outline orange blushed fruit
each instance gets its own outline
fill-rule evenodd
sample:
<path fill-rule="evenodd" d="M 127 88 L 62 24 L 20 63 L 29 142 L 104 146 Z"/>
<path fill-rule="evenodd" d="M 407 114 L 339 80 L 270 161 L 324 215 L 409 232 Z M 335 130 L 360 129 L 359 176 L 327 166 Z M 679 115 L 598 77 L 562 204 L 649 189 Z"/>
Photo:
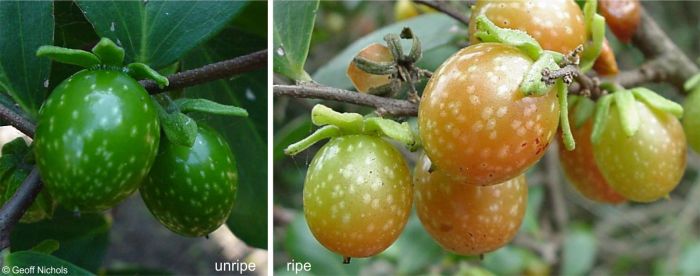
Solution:
<path fill-rule="evenodd" d="M 484 15 L 500 27 L 520 30 L 525 32 L 537 40 L 544 49 L 567 54 L 585 42 L 585 26 L 583 20 L 583 13 L 577 4 L 571 0 L 544 0 L 540 1 L 528 0 L 497 1 L 493 0 L 478 0 L 473 8 L 469 26 L 471 44 L 478 43 L 478 39 L 474 35 L 476 28 L 475 20 L 480 15 Z"/>
<path fill-rule="evenodd" d="M 426 156 L 422 154 L 416 166 L 414 179 L 416 208 L 417 213 L 423 225 L 428 232 L 443 248 L 461 255 L 477 255 L 493 251 L 505 245 L 517 234 L 524 216 L 527 203 L 527 186 L 524 174 L 496 185 L 488 186 L 480 186 L 453 179 L 438 171 L 430 171 L 431 164 Z"/>
<path fill-rule="evenodd" d="M 541 158 L 555 133 L 558 124 L 559 110 L 556 94 L 551 91 L 540 97 L 527 97 L 518 89 L 532 61 L 516 48 L 497 43 L 481 43 L 464 48 L 445 61 L 432 77 L 425 88 L 419 108 L 418 118 L 420 134 L 426 154 L 431 158 L 437 170 L 475 185 L 493 185 L 516 177 Z"/>

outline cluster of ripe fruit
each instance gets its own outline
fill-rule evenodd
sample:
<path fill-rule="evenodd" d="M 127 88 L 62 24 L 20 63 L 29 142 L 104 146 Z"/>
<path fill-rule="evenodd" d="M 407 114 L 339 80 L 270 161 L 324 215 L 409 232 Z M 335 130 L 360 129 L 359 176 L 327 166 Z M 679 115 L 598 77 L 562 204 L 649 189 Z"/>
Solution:
<path fill-rule="evenodd" d="M 668 195 L 680 181 L 686 166 L 686 136 L 678 119 L 683 113 L 682 107 L 644 88 L 625 89 L 614 87 L 596 103 L 590 99 L 578 96 L 567 99 L 552 86 L 536 96 L 523 93 L 522 88 L 528 73 L 540 61 L 517 45 L 484 41 L 480 36 L 478 26 L 485 17 L 500 28 L 520 31 L 536 41 L 540 52 L 572 53 L 583 44 L 581 70 L 594 69 L 601 75 L 618 73 L 614 55 L 593 23 L 605 24 L 603 17 L 597 14 L 595 0 L 582 9 L 593 9 L 593 14 L 584 12 L 574 0 L 534 1 L 485 1 L 476 1 L 472 11 L 470 26 L 470 45 L 451 56 L 433 73 L 422 94 L 418 114 L 418 131 L 423 149 L 412 173 L 402 155 L 392 144 L 377 136 L 384 135 L 393 138 L 402 131 L 400 127 L 383 129 L 369 128 L 358 113 L 352 126 L 339 115 L 334 119 L 318 121 L 319 114 L 312 115 L 317 126 L 336 123 L 337 130 L 325 127 L 310 137 L 315 141 L 324 138 L 332 139 L 316 153 L 307 173 L 303 197 L 305 216 L 312 233 L 325 247 L 345 257 L 367 257 L 381 252 L 395 241 L 405 225 L 414 201 L 419 218 L 430 235 L 445 249 L 463 255 L 477 255 L 492 251 L 508 243 L 519 230 L 527 203 L 527 185 L 524 172 L 541 158 L 557 133 L 558 126 L 575 141 L 575 147 L 567 142 L 565 133 L 560 150 L 561 164 L 568 178 L 584 196 L 600 202 L 615 203 L 624 201 L 651 202 Z M 634 1 L 615 3 L 607 0 L 600 5 L 601 14 L 608 16 L 608 25 L 623 42 L 629 41 L 639 21 L 639 3 Z M 396 75 L 371 73 L 352 62 L 347 73 L 358 91 L 371 93 L 384 90 L 395 81 Z M 396 62 L 392 49 L 380 44 L 372 44 L 359 53 L 356 58 L 381 64 Z M 569 133 L 569 119 L 574 123 Z"/>

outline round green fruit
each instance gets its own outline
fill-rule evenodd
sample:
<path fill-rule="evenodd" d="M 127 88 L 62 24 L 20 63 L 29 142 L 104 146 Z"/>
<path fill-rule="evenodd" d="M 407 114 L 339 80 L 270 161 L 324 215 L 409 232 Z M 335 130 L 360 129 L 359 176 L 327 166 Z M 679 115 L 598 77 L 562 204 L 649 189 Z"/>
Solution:
<path fill-rule="evenodd" d="M 639 129 L 633 136 L 629 137 L 624 133 L 617 105 L 611 105 L 608 119 L 604 123 L 599 142 L 594 144 L 593 151 L 596 162 L 605 179 L 616 192 L 631 201 L 642 202 L 652 202 L 668 195 L 679 183 L 685 171 L 687 159 L 687 143 L 681 124 L 674 115 L 653 109 L 641 102 L 637 101 L 635 106 L 641 123 Z"/>
<path fill-rule="evenodd" d="M 412 203 L 412 184 L 410 171 L 401 153 L 385 140 L 376 136 L 360 135 L 350 135 L 334 138 L 319 150 L 312 161 L 307 172 L 303 194 L 304 213 L 310 229 L 317 240 L 328 249 L 345 257 L 366 257 L 378 254 L 391 245 L 398 237 L 407 222 Z"/>
<path fill-rule="evenodd" d="M 35 136 L 35 151 L 37 164 L 42 178 L 48 191 L 56 201 L 67 209 L 84 212 L 99 211 L 109 209 L 134 192 L 147 174 L 156 156 L 160 135 L 160 129 L 155 107 L 148 94 L 138 82 L 123 72 L 111 70 L 83 70 L 63 81 L 51 94 L 41 109 Z"/>
<path fill-rule="evenodd" d="M 236 194 L 238 177 L 234 156 L 229 147 L 220 135 L 211 129 L 200 125 L 193 147 L 180 146 L 163 138 L 156 161 L 140 189 L 143 200 L 152 214 L 164 225 L 172 231 L 185 236 L 204 236 L 215 230 L 224 223 L 232 210 Z"/>

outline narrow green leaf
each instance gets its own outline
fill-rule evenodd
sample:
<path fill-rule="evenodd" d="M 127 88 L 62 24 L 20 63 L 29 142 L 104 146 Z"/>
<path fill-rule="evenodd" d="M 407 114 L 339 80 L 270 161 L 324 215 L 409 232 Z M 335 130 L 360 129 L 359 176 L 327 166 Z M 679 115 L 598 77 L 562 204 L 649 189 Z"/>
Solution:
<path fill-rule="evenodd" d="M 334 125 L 327 125 L 320 128 L 307 137 L 295 143 L 290 145 L 284 150 L 285 154 L 290 155 L 295 155 L 306 149 L 319 141 L 329 138 L 336 137 L 341 135 L 341 129 Z"/>
<path fill-rule="evenodd" d="M 537 60 L 543 52 L 543 50 L 537 41 L 529 35 L 523 31 L 498 27 L 484 15 L 481 15 L 476 18 L 477 30 L 475 36 L 484 42 L 495 42 L 504 43 L 515 47 L 521 50 L 533 60 Z"/>
<path fill-rule="evenodd" d="M 626 90 L 622 90 L 612 94 L 614 98 L 614 102 L 617 108 L 618 113 L 620 117 L 622 127 L 625 134 L 629 137 L 633 136 L 640 127 L 640 121 L 636 105 L 636 101 L 633 95 L 630 91 Z"/>
<path fill-rule="evenodd" d="M 571 130 L 569 123 L 568 112 L 568 103 L 567 99 L 568 91 L 567 87 L 562 80 L 557 80 L 555 85 L 558 93 L 558 98 L 560 106 L 560 127 L 562 131 L 562 140 L 564 145 L 566 149 L 570 151 L 575 149 L 575 142 Z"/>
<path fill-rule="evenodd" d="M 147 65 L 143 63 L 130 63 L 127 67 L 129 75 L 138 80 L 143 79 L 150 79 L 156 82 L 160 88 L 162 88 L 169 85 L 169 80 L 153 69 Z"/>
<path fill-rule="evenodd" d="M 4 259 L 4 267 L 13 268 L 11 267 L 20 268 L 27 268 L 39 266 L 43 268 L 51 268 L 60 269 L 65 268 L 65 272 L 57 271 L 51 275 L 95 275 L 84 269 L 66 261 L 50 255 L 32 251 L 21 251 L 9 254 Z"/>
<path fill-rule="evenodd" d="M 82 0 L 76 2 L 83 11 L 85 16 L 100 36 L 109 38 L 125 50 L 126 61 L 145 63 L 154 68 L 159 69 L 173 63 L 197 45 L 205 41 L 220 30 L 249 3 L 245 1 L 121 1 L 117 0 L 101 1 Z"/>
<path fill-rule="evenodd" d="M 11 234 L 12 252 L 18 252 L 22 250 L 28 250 L 44 240 L 51 239 L 58 241 L 61 247 L 51 254 L 95 273 L 102 264 L 108 248 L 109 242 L 111 223 L 104 214 L 82 214 L 78 217 L 70 211 L 62 210 L 57 210 L 52 219 L 30 224 L 17 224 Z"/>
<path fill-rule="evenodd" d="M 673 101 L 667 99 L 659 95 L 653 91 L 643 87 L 638 87 L 630 90 L 635 97 L 645 103 L 649 106 L 657 110 L 670 113 L 680 119 L 683 115 L 683 107 L 679 104 Z"/>
<path fill-rule="evenodd" d="M 605 36 L 605 19 L 602 15 L 595 14 L 591 23 L 591 33 L 592 37 L 590 42 L 586 44 L 583 51 L 580 64 L 581 71 L 585 73 L 591 69 L 601 52 Z"/>
<path fill-rule="evenodd" d="M 545 94 L 551 89 L 542 79 L 542 71 L 546 69 L 555 70 L 560 68 L 554 60 L 553 56 L 545 53 L 540 56 L 530 67 L 525 76 L 523 81 L 520 85 L 520 90 L 527 96 L 540 96 Z"/>
<path fill-rule="evenodd" d="M 176 144 L 187 147 L 191 147 L 195 142 L 198 131 L 197 123 L 192 118 L 180 112 L 168 113 L 163 110 L 159 112 L 159 119 L 161 123 L 161 126 L 168 140 Z"/>
<path fill-rule="evenodd" d="M 563 259 L 560 273 L 563 275 L 587 275 L 594 263 L 596 252 L 597 254 L 597 244 L 595 236 L 587 229 L 580 228 L 567 231 L 564 241 L 563 250 Z"/>
<path fill-rule="evenodd" d="M 188 98 L 182 98 L 174 101 L 175 104 L 179 106 L 181 112 L 201 112 L 220 115 L 243 117 L 247 117 L 248 113 L 245 109 L 238 107 L 230 105 L 224 105 L 210 100 L 199 98 L 192 99 Z"/>
<path fill-rule="evenodd" d="M 581 127 L 590 117 L 594 115 L 596 105 L 595 102 L 586 97 L 576 97 L 580 98 L 577 102 L 576 109 L 570 108 L 570 110 L 574 110 L 574 127 L 577 128 Z"/>
<path fill-rule="evenodd" d="M 684 88 L 687 92 L 691 92 L 692 91 L 696 88 L 700 88 L 700 72 L 689 79 L 684 83 Z"/>
<path fill-rule="evenodd" d="M 51 254 L 60 248 L 59 242 L 56 240 L 52 239 L 48 239 L 41 242 L 30 249 L 30 250 L 35 252 L 47 254 Z"/>
<path fill-rule="evenodd" d="M 41 105 L 47 94 L 47 81 L 49 77 L 50 60 L 38 57 L 34 54 L 39 46 L 53 44 L 54 30 L 53 1 L 0 1 L 0 92 L 8 95 L 27 113 L 32 117 L 36 116 Z"/>
<path fill-rule="evenodd" d="M 409 150 L 416 150 L 416 141 L 413 136 L 411 129 L 408 123 L 399 123 L 393 120 L 376 117 L 365 118 L 363 133 L 368 134 L 373 134 L 385 136 L 395 140 L 405 145 Z"/>
<path fill-rule="evenodd" d="M 362 129 L 364 120 L 363 116 L 357 113 L 340 113 L 322 104 L 318 104 L 313 107 L 311 114 L 312 123 L 318 126 L 329 125 L 334 125 L 341 129 L 344 133 L 359 133 Z"/>
<path fill-rule="evenodd" d="M 39 57 L 46 57 L 61 63 L 76 65 L 87 68 L 101 63 L 98 57 L 92 53 L 83 50 L 63 48 L 64 47 L 48 46 L 40 46 L 35 54 Z"/>
<path fill-rule="evenodd" d="M 291 79 L 299 81 L 307 81 L 311 80 L 310 76 L 304 71 L 304 67 L 308 53 L 313 29 L 317 11 L 319 6 L 319 1 L 288 1 L 274 0 L 273 29 L 273 68 L 274 72 L 281 74 Z"/>
<path fill-rule="evenodd" d="M 608 94 L 598 99 L 595 110 L 593 127 L 591 135 L 591 140 L 593 144 L 597 144 L 599 141 L 606 123 L 607 123 L 610 107 L 613 97 L 612 95 Z"/>
<path fill-rule="evenodd" d="M 110 65 L 115 66 L 123 66 L 124 57 L 125 53 L 123 48 L 119 47 L 110 39 L 105 37 L 100 40 L 93 48 L 92 51 L 100 60 L 102 64 Z"/>
<path fill-rule="evenodd" d="M 286 122 L 280 127 L 275 129 L 273 144 L 273 159 L 275 162 L 280 160 L 285 157 L 284 149 L 290 145 L 306 137 L 313 128 L 309 116 L 303 114 L 292 120 Z"/>

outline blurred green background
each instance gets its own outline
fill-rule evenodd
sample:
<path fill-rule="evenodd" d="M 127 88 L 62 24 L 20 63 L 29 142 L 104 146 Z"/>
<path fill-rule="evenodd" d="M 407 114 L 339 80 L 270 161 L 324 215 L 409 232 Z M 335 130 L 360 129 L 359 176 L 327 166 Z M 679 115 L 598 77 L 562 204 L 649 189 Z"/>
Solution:
<path fill-rule="evenodd" d="M 320 146 L 316 146 L 294 157 L 285 156 L 282 150 L 288 145 L 308 135 L 315 129 L 310 122 L 310 107 L 321 101 L 276 96 L 273 109 L 274 139 L 274 270 L 281 275 L 289 275 L 286 266 L 290 261 L 311 263 L 311 275 L 363 274 L 411 275 L 416 274 L 501 275 L 534 275 L 559 274 L 574 275 L 645 274 L 664 275 L 673 274 L 700 275 L 700 179 L 697 172 L 700 167 L 700 159 L 696 153 L 689 152 L 689 164 L 683 180 L 667 200 L 646 204 L 628 203 L 612 206 L 595 203 L 580 196 L 562 175 L 555 147 L 551 147 L 543 159 L 526 174 L 529 186 L 528 210 L 519 234 L 508 246 L 486 255 L 483 261 L 478 258 L 457 256 L 444 251 L 429 237 L 414 214 L 397 242 L 386 251 L 373 258 L 355 259 L 348 265 L 341 264 L 342 257 L 325 249 L 312 236 L 303 217 L 302 202 L 303 181 L 308 164 Z M 347 89 L 353 89 L 345 74 L 348 63 L 357 51 L 371 42 L 382 42 L 381 38 L 388 32 L 397 33 L 403 26 L 410 26 L 423 42 L 424 56 L 419 65 L 432 71 L 455 51 L 467 45 L 467 28 L 447 16 L 430 13 L 399 22 L 394 18 L 394 2 L 385 1 L 322 1 L 316 15 L 307 62 L 304 68 L 314 80 L 324 85 Z M 699 1 L 661 2 L 643 1 L 643 5 L 669 36 L 690 58 L 697 61 L 700 54 L 700 20 L 697 15 L 700 5 Z M 608 37 L 615 52 L 621 70 L 632 69 L 643 62 L 643 56 L 635 47 L 621 43 L 608 31 Z M 684 97 L 671 86 L 663 84 L 648 85 L 665 96 L 680 103 Z M 350 104 L 322 101 L 338 111 L 369 113 L 371 109 Z M 470 11 L 466 2 L 446 1 L 466 15 Z M 275 75 L 274 84 L 288 84 L 293 83 L 281 75 Z M 563 198 L 565 208 L 553 208 L 553 198 Z M 560 230 L 554 217 L 563 215 L 564 227 Z M 405 153 L 411 166 L 417 157 L 412 153 Z"/>

